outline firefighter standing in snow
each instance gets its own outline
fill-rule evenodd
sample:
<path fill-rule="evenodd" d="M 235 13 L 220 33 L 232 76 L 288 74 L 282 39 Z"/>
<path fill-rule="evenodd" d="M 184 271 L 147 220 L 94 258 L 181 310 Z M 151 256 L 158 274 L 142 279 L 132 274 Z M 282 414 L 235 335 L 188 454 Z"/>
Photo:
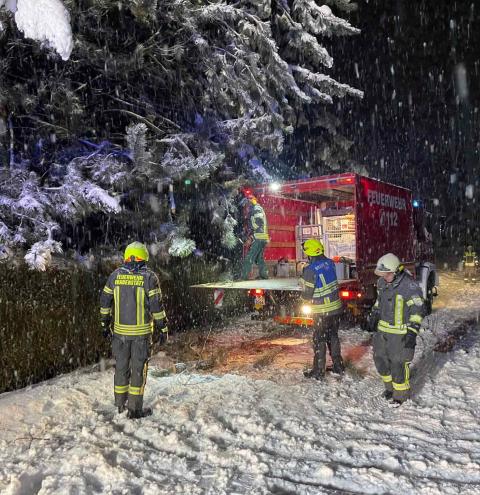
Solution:
<path fill-rule="evenodd" d="M 465 282 L 471 281 L 472 283 L 476 283 L 476 274 L 478 267 L 478 258 L 475 251 L 473 250 L 473 246 L 469 245 L 466 250 L 463 257 L 464 277 Z"/>
<path fill-rule="evenodd" d="M 401 403 L 408 399 L 410 394 L 410 371 L 409 366 L 414 356 L 416 340 L 424 314 L 424 304 L 421 288 L 404 269 L 399 260 L 394 254 L 388 253 L 378 260 L 375 273 L 380 278 L 377 284 L 377 299 L 373 307 L 369 322 L 370 329 L 375 332 L 373 339 L 374 361 L 377 370 L 381 376 L 385 386 L 384 396 L 389 400 L 393 398 L 394 402 Z"/>
<path fill-rule="evenodd" d="M 101 323 L 105 337 L 111 337 L 112 309 L 113 305 L 113 333 L 112 350 L 116 361 L 114 381 L 115 404 L 121 413 L 128 405 L 128 418 L 139 418 L 152 413 L 150 408 L 143 409 L 143 397 L 146 380 L 152 333 L 155 339 L 161 343 L 166 340 L 168 329 L 158 278 L 154 273 L 145 266 L 149 258 L 148 249 L 138 241 L 127 246 L 124 256 L 125 263 L 110 275 L 101 295 L 100 304 Z"/>
<path fill-rule="evenodd" d="M 343 306 L 340 298 L 335 266 L 332 260 L 324 256 L 324 245 L 316 239 L 309 239 L 303 243 L 303 249 L 310 262 L 304 269 L 301 278 L 303 285 L 302 300 L 309 308 L 314 319 L 313 347 L 314 353 L 313 368 L 303 374 L 309 378 L 321 379 L 325 376 L 326 360 L 326 347 L 328 347 L 333 363 L 333 373 L 342 374 L 344 370 L 340 342 L 338 335 L 340 316 L 343 311 Z"/>
<path fill-rule="evenodd" d="M 258 204 L 257 200 L 253 195 L 249 194 L 242 201 L 243 205 L 245 202 L 249 202 L 248 221 L 247 229 L 249 237 L 253 237 L 253 241 L 249 248 L 247 253 L 244 258 L 243 265 L 240 277 L 241 280 L 247 280 L 250 272 L 254 264 L 258 264 L 259 274 L 259 278 L 264 279 L 268 279 L 268 270 L 264 260 L 264 251 L 269 239 L 266 216 L 262 207 Z"/>

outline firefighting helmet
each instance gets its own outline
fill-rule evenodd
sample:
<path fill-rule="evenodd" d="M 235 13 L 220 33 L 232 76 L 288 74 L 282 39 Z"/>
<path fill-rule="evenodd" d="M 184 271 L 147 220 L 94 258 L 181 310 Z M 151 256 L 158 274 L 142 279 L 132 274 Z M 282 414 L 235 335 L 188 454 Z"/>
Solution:
<path fill-rule="evenodd" d="M 125 250 L 124 257 L 124 261 L 132 261 L 132 256 L 134 261 L 149 261 L 149 254 L 146 246 L 142 243 L 136 241 L 128 245 Z"/>
<path fill-rule="evenodd" d="M 316 239 L 309 239 L 305 241 L 304 241 L 302 245 L 303 250 L 307 256 L 315 257 L 324 254 L 324 248 L 323 243 Z"/>
<path fill-rule="evenodd" d="M 257 199 L 254 195 L 250 189 L 245 189 L 241 192 L 243 192 L 244 197 L 241 202 L 242 205 L 249 203 L 255 205 L 258 203 Z"/>
<path fill-rule="evenodd" d="M 378 259 L 377 263 L 376 268 L 374 273 L 378 276 L 382 276 L 383 274 L 390 273 L 395 273 L 401 269 L 401 263 L 398 257 L 392 253 L 388 253 Z"/>
<path fill-rule="evenodd" d="M 471 252 L 473 251 L 473 247 L 472 245 L 468 245 L 467 247 L 467 251 Z"/>

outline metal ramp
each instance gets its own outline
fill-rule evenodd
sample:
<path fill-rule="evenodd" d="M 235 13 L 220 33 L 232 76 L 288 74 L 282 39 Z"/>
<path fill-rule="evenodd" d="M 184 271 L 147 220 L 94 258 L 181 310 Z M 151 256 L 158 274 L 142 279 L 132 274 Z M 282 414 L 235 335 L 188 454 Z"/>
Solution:
<path fill-rule="evenodd" d="M 273 278 L 264 280 L 260 279 L 256 280 L 213 282 L 209 283 L 192 285 L 191 288 L 216 289 L 261 289 L 273 291 L 302 291 L 302 288 L 300 284 L 299 278 Z"/>

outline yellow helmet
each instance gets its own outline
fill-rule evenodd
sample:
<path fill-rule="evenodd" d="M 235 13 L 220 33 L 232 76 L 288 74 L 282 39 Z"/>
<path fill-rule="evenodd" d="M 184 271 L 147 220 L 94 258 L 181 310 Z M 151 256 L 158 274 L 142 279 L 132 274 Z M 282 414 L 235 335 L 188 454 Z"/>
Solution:
<path fill-rule="evenodd" d="M 378 276 L 387 273 L 396 273 L 401 267 L 401 263 L 398 257 L 392 253 L 388 253 L 379 258 L 376 268 L 374 273 Z"/>
<path fill-rule="evenodd" d="M 132 256 L 134 257 L 134 261 L 149 261 L 149 254 L 147 248 L 143 243 L 137 242 L 133 242 L 126 247 L 124 255 L 124 261 L 131 261 Z"/>
<path fill-rule="evenodd" d="M 323 243 L 316 239 L 309 239 L 305 241 L 304 241 L 302 245 L 303 250 L 307 256 L 312 256 L 310 257 L 319 256 L 323 254 L 324 254 L 324 248 Z"/>

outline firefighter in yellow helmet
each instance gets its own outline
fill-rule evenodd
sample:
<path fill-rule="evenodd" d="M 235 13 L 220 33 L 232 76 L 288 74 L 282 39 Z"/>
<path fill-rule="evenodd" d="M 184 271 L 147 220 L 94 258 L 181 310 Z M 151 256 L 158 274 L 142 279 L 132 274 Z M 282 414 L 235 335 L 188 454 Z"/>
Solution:
<path fill-rule="evenodd" d="M 476 277 L 479 263 L 477 255 L 474 250 L 472 245 L 468 245 L 463 257 L 464 279 L 465 282 L 469 282 L 476 283 Z"/>
<path fill-rule="evenodd" d="M 343 311 L 343 306 L 339 294 L 338 284 L 334 262 L 325 256 L 323 243 L 316 239 L 309 239 L 304 242 L 302 247 L 309 260 L 309 264 L 304 268 L 301 279 L 303 286 L 302 296 L 303 312 L 312 316 L 314 320 L 313 346 L 314 356 L 312 370 L 304 372 L 305 377 L 320 380 L 324 378 L 326 367 L 326 351 L 327 345 L 331 356 L 334 373 L 341 375 L 344 371 L 344 366 L 341 354 L 341 348 L 338 333 L 340 317 Z"/>
<path fill-rule="evenodd" d="M 410 397 L 410 371 L 409 366 L 414 356 L 416 340 L 425 311 L 424 302 L 421 289 L 405 269 L 396 255 L 389 253 L 379 259 L 374 273 L 380 277 L 377 284 L 377 298 L 369 318 L 369 328 L 374 331 L 373 342 L 374 360 L 376 368 L 382 379 L 385 387 L 384 396 L 387 400 L 400 404 Z"/>
<path fill-rule="evenodd" d="M 124 255 L 124 264 L 110 275 L 102 292 L 100 300 L 101 324 L 105 338 L 112 338 L 112 350 L 116 363 L 114 379 L 114 392 L 115 404 L 121 414 L 128 406 L 128 416 L 131 420 L 152 414 L 151 408 L 143 408 L 143 397 L 146 380 L 152 335 L 155 341 L 164 343 L 168 333 L 166 316 L 162 301 L 162 297 L 158 278 L 146 265 L 150 256 L 145 245 L 139 242 L 133 242 L 127 246 Z M 113 322 L 113 337 L 111 328 Z"/>

